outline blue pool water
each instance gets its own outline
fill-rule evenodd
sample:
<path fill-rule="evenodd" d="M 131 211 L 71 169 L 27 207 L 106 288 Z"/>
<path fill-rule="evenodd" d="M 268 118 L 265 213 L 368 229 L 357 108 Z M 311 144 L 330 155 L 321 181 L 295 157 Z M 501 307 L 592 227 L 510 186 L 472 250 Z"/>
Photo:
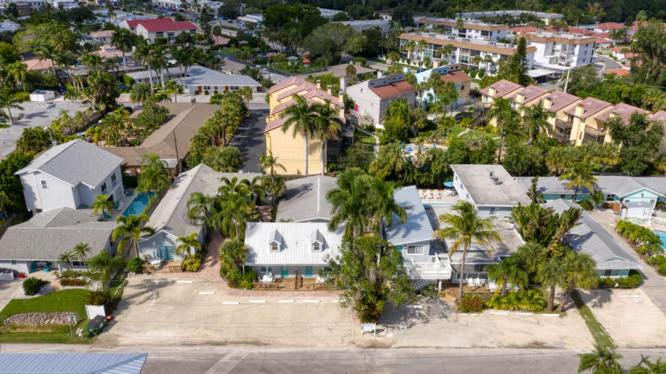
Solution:
<path fill-rule="evenodd" d="M 662 247 L 666 250 L 666 232 L 656 231 L 655 232 L 660 238 L 662 243 Z"/>
<path fill-rule="evenodd" d="M 156 194 L 153 192 L 144 193 L 142 192 L 137 195 L 134 199 L 127 207 L 123 212 L 123 216 L 127 217 L 133 215 L 141 215 L 147 207 L 149 200 Z"/>

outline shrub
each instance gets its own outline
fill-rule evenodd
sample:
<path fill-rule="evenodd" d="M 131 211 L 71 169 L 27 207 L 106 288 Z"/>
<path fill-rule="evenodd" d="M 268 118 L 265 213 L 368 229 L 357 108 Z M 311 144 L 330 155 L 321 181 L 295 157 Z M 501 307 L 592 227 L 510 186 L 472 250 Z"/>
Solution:
<path fill-rule="evenodd" d="M 129 261 L 127 265 L 128 270 L 133 273 L 141 274 L 143 271 L 144 260 L 139 257 L 135 257 L 130 260 Z"/>
<path fill-rule="evenodd" d="M 528 290 L 526 291 L 522 290 L 517 292 L 510 292 L 503 296 L 500 294 L 494 294 L 486 304 L 489 308 L 501 310 L 516 310 L 536 312 L 541 312 L 545 310 L 547 303 L 542 294 L 542 293 L 537 290 Z"/>
<path fill-rule="evenodd" d="M 49 282 L 36 278 L 31 277 L 26 279 L 23 283 L 23 288 L 26 295 L 36 295 L 44 285 L 48 284 Z"/>
<path fill-rule="evenodd" d="M 666 276 L 666 264 L 661 264 L 657 269 L 658 273 L 663 276 Z"/>
<path fill-rule="evenodd" d="M 641 273 L 635 271 L 631 271 L 629 275 L 626 277 L 619 278 L 601 277 L 599 281 L 599 287 L 604 288 L 622 288 L 626 289 L 639 287 L 643 282 L 643 278 Z"/>
<path fill-rule="evenodd" d="M 580 200 L 582 201 L 578 201 L 578 203 L 584 210 L 589 211 L 593 210 L 594 209 L 594 205 L 592 201 L 590 200 Z"/>
<path fill-rule="evenodd" d="M 78 287 L 87 285 L 87 281 L 83 279 L 77 278 L 62 278 L 60 279 L 60 283 L 63 287 L 70 286 L 76 286 Z"/>
<path fill-rule="evenodd" d="M 666 256 L 665 256 L 661 254 L 659 255 L 653 256 L 649 258 L 648 258 L 647 262 L 651 265 L 657 267 L 659 267 L 665 264 L 666 264 Z"/>
<path fill-rule="evenodd" d="M 253 283 L 257 277 L 256 272 L 252 269 L 248 269 L 250 270 L 246 270 L 245 274 L 242 275 L 239 284 L 238 284 L 240 288 L 248 289 L 252 289 L 253 287 Z"/>
<path fill-rule="evenodd" d="M 478 313 L 483 311 L 484 307 L 484 303 L 478 296 L 474 295 L 467 294 L 463 296 L 459 306 L 459 311 L 463 313 Z"/>
<path fill-rule="evenodd" d="M 94 305 L 109 305 L 112 301 L 112 295 L 110 290 L 96 290 L 98 291 L 93 291 L 90 293 L 89 300 L 89 304 Z"/>
<path fill-rule="evenodd" d="M 200 257 L 196 256 L 186 256 L 183 260 L 181 264 L 181 268 L 183 271 L 190 272 L 195 272 L 199 270 L 202 264 L 202 261 Z"/>

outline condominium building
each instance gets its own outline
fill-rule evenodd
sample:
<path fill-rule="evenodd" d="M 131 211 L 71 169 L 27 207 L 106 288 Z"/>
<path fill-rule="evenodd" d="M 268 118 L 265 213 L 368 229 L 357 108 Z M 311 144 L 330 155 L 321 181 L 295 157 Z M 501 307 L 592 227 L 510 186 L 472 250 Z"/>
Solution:
<path fill-rule="evenodd" d="M 534 65 L 544 68 L 557 70 L 561 71 L 570 68 L 574 68 L 587 65 L 591 63 L 594 52 L 595 38 L 593 37 L 570 33 L 551 32 L 539 31 L 540 32 L 527 33 L 524 35 L 530 47 L 535 48 L 534 59 Z"/>
<path fill-rule="evenodd" d="M 571 136 L 571 131 L 573 123 L 573 117 L 566 113 L 573 109 L 581 99 L 577 96 L 560 91 L 554 91 L 542 97 L 541 102 L 544 109 L 549 111 L 552 115 L 548 120 L 552 130 L 551 135 L 562 143 L 566 143 L 570 142 Z"/>
<path fill-rule="evenodd" d="M 579 145 L 590 142 L 601 143 L 610 143 L 612 140 L 608 125 L 609 121 L 613 119 L 618 119 L 623 123 L 628 123 L 631 116 L 635 113 L 647 115 L 650 113 L 646 110 L 623 103 L 620 103 L 614 106 L 604 101 L 593 98 L 588 98 L 577 104 L 573 111 L 567 112 L 574 117 L 570 141 L 575 145 Z"/>
<path fill-rule="evenodd" d="M 358 124 L 369 124 L 382 129 L 386 112 L 391 102 L 398 99 L 405 99 L 411 107 L 415 104 L 416 96 L 416 92 L 412 85 L 406 81 L 403 74 L 397 74 L 379 78 L 358 83 L 347 88 L 346 94 L 354 103 L 352 114 Z"/>
<path fill-rule="evenodd" d="M 539 19 L 547 25 L 556 20 L 560 20 L 564 17 L 562 14 L 523 10 L 498 10 L 494 11 L 486 11 L 472 12 L 458 13 L 457 17 L 467 20 L 471 20 L 505 16 L 518 17 L 525 15 L 533 16 Z"/>
<path fill-rule="evenodd" d="M 422 64 L 427 58 L 439 65 L 456 63 L 463 64 L 485 70 L 486 74 L 495 75 L 498 69 L 499 62 L 508 58 L 516 53 L 516 45 L 514 44 L 483 40 L 474 40 L 434 33 L 402 33 L 400 37 L 400 51 L 408 62 Z M 526 53 L 525 65 L 530 70 L 533 65 L 536 48 L 528 45 Z"/>
<path fill-rule="evenodd" d="M 497 41 L 509 37 L 510 26 L 505 25 L 499 25 L 480 22 L 468 21 L 460 22 L 454 19 L 425 17 L 415 18 L 416 24 L 427 28 L 434 32 L 456 37 L 478 40 L 484 40 Z"/>

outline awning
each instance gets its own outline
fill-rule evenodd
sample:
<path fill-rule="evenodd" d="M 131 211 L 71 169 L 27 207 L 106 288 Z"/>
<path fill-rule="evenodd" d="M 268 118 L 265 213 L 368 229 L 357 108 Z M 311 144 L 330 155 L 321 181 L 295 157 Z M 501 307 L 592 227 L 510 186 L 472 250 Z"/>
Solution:
<path fill-rule="evenodd" d="M 527 73 L 529 77 L 533 78 L 537 78 L 547 76 L 554 74 L 559 74 L 560 72 L 558 71 L 540 68 L 536 68 L 538 69 L 529 70 Z"/>

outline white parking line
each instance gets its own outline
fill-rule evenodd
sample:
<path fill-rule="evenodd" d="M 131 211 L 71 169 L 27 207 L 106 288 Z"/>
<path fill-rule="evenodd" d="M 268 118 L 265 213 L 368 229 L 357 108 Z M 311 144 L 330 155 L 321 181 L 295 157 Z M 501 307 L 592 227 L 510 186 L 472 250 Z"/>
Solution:
<path fill-rule="evenodd" d="M 222 305 L 236 305 L 241 304 L 237 301 L 223 301 Z"/>
<path fill-rule="evenodd" d="M 197 294 L 202 295 L 211 295 L 215 294 L 215 291 L 201 291 Z"/>
<path fill-rule="evenodd" d="M 262 304 L 266 303 L 266 300 L 249 300 L 248 303 L 257 304 Z"/>
<path fill-rule="evenodd" d="M 299 303 L 320 303 L 320 300 L 312 299 L 308 299 L 304 300 L 298 300 Z"/>
<path fill-rule="evenodd" d="M 338 303 L 341 301 L 338 299 L 335 299 L 331 300 L 331 303 Z"/>
<path fill-rule="evenodd" d="M 287 303 L 294 303 L 294 300 L 278 300 L 279 305 L 280 304 Z"/>
<path fill-rule="evenodd" d="M 490 311 L 489 314 L 494 315 L 507 315 L 510 313 L 503 311 Z"/>
<path fill-rule="evenodd" d="M 514 314 L 521 316 L 531 316 L 534 314 L 530 312 L 517 312 Z"/>
<path fill-rule="evenodd" d="M 191 280 L 177 280 L 176 283 L 179 284 L 190 284 L 194 282 Z"/>
<path fill-rule="evenodd" d="M 541 315 L 545 316 L 550 317 L 558 317 L 561 315 L 554 313 L 544 313 Z"/>

